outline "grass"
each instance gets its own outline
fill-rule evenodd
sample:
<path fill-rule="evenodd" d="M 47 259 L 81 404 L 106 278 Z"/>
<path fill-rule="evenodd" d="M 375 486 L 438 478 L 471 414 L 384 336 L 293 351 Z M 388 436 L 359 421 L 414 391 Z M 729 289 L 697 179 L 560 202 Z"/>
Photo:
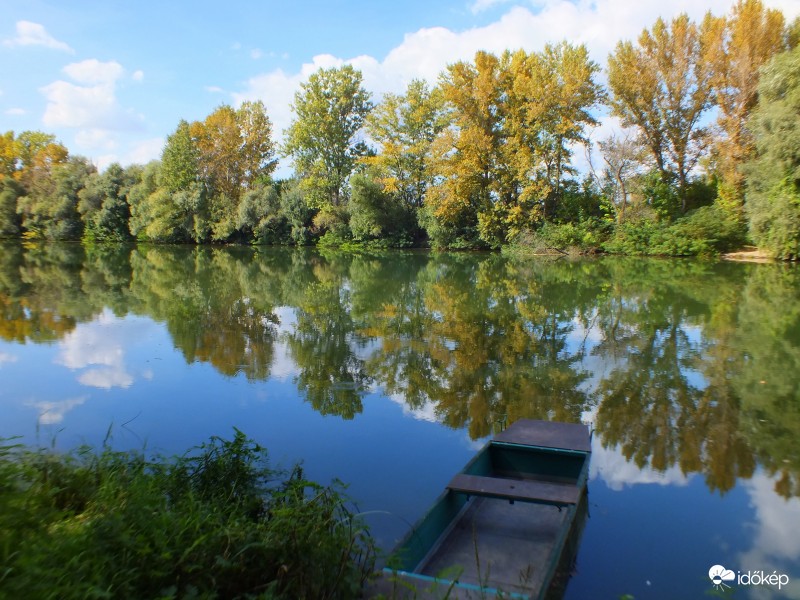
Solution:
<path fill-rule="evenodd" d="M 266 450 L 237 430 L 231 441 L 216 437 L 178 458 L 148 458 L 141 452 L 119 452 L 105 446 L 98 451 L 85 447 L 66 454 L 0 440 L 0 596 L 35 599 L 108 598 L 356 598 L 374 567 L 375 548 L 367 530 L 349 510 L 342 484 L 324 486 L 305 480 L 300 466 L 287 473 L 268 469 Z"/>

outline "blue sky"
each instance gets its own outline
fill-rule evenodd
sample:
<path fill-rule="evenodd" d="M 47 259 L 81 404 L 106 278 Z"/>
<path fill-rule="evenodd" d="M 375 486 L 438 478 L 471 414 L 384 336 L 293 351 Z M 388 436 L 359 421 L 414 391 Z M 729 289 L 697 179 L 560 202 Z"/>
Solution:
<path fill-rule="evenodd" d="M 413 77 L 433 80 L 448 63 L 471 58 L 478 49 L 500 52 L 507 48 L 541 49 L 546 42 L 565 40 L 587 44 L 595 61 L 603 65 L 617 40 L 634 38 L 660 15 L 668 19 L 683 11 L 699 19 L 706 10 L 725 15 L 732 6 L 731 0 L 518 0 L 415 0 L 391 3 L 335 0 L 290 3 L 270 1 L 120 2 L 78 0 L 58 2 L 0 0 L 0 131 L 37 129 L 52 133 L 74 153 L 86 156 L 102 168 L 114 161 L 142 163 L 159 156 L 166 136 L 174 130 L 180 119 L 201 119 L 222 103 L 237 105 L 247 99 L 263 99 L 275 126 L 277 142 L 291 119 L 290 103 L 300 83 L 316 69 L 350 63 L 363 71 L 365 84 L 377 101 L 384 92 L 401 92 Z M 765 0 L 766 5 L 781 8 L 789 19 L 800 14 L 799 0 Z M 614 128 L 614 120 L 606 120 L 602 128 Z"/>

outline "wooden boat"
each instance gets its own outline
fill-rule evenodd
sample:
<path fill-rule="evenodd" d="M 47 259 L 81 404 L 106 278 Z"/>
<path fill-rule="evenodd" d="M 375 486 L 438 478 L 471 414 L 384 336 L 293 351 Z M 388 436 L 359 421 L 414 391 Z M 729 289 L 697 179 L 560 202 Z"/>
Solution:
<path fill-rule="evenodd" d="M 587 485 L 589 460 L 591 451 L 589 430 L 585 425 L 527 420 L 519 420 L 496 436 L 454 477 L 429 511 L 396 547 L 387 563 L 378 591 L 388 597 L 443 598 L 482 598 L 493 595 L 541 600 L 561 597 L 575 556 L 587 511 Z"/>

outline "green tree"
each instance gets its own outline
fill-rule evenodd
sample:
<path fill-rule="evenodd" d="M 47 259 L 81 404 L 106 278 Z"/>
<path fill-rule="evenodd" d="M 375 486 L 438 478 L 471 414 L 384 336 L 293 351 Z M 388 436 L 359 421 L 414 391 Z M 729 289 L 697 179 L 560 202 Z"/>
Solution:
<path fill-rule="evenodd" d="M 168 136 L 161 158 L 160 180 L 162 185 L 170 192 L 175 192 L 188 189 L 199 180 L 199 152 L 192 138 L 190 126 L 185 120 L 181 120 L 175 132 Z"/>
<path fill-rule="evenodd" d="M 401 202 L 397 195 L 388 192 L 379 180 L 374 180 L 365 175 L 357 174 L 351 178 L 350 223 L 349 223 L 353 238 L 358 241 L 379 240 L 398 246 L 410 245 L 418 230 L 416 214 L 413 208 Z"/>
<path fill-rule="evenodd" d="M 372 107 L 369 93 L 362 87 L 362 74 L 348 64 L 339 68 L 321 69 L 311 75 L 296 94 L 292 107 L 296 116 L 286 133 L 283 151 L 285 156 L 292 157 L 296 173 L 302 180 L 310 205 L 319 208 L 337 207 L 346 203 L 347 195 L 345 187 L 358 159 L 366 154 L 366 147 L 359 135 L 367 115 Z"/>
<path fill-rule="evenodd" d="M 746 206 L 751 236 L 756 243 L 777 257 L 791 259 L 800 258 L 800 45 L 791 51 L 777 55 L 763 69 L 758 88 L 759 102 L 747 124 L 755 140 L 755 156 L 745 167 L 747 185 Z"/>
<path fill-rule="evenodd" d="M 253 188 L 244 193 L 238 207 L 236 226 L 238 230 L 248 238 L 262 243 L 273 244 L 284 243 L 289 240 L 289 221 L 281 212 L 280 198 L 276 185 L 265 184 Z"/>
<path fill-rule="evenodd" d="M 0 237 L 17 237 L 20 232 L 20 217 L 17 211 L 17 200 L 22 194 L 21 186 L 11 178 L 0 176 Z"/>
<path fill-rule="evenodd" d="M 130 211 L 127 196 L 130 189 L 136 182 L 137 175 L 141 175 L 141 169 L 125 170 L 117 163 L 113 163 L 102 174 L 94 173 L 88 176 L 84 187 L 79 193 L 78 209 L 84 222 L 84 238 L 99 241 L 125 241 L 131 238 L 129 227 Z"/>
<path fill-rule="evenodd" d="M 678 190 L 678 206 L 672 207 L 673 212 L 686 212 L 690 176 L 707 144 L 707 129 L 702 124 L 702 117 L 713 101 L 713 70 L 709 55 L 717 31 L 714 18 L 708 15 L 699 27 L 683 13 L 668 24 L 659 18 L 650 31 L 645 29 L 639 37 L 636 45 L 628 41 L 618 43 L 608 62 L 608 82 L 613 93 L 611 104 L 613 113 L 621 118 L 624 125 L 636 127 L 651 153 L 664 183 L 670 185 L 675 177 Z"/>
<path fill-rule="evenodd" d="M 37 169 L 25 196 L 19 199 L 17 209 L 21 216 L 21 226 L 34 237 L 41 237 L 54 240 L 79 240 L 83 233 L 83 224 L 78 210 L 79 194 L 86 184 L 91 175 L 96 173 L 96 168 L 83 157 L 69 157 L 66 162 L 53 165 L 48 164 L 47 168 Z"/>

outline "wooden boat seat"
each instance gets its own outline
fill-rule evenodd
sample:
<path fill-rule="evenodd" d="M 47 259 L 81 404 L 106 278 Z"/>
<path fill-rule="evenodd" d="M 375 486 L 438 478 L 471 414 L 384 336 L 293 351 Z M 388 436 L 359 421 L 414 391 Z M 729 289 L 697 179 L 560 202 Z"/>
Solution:
<path fill-rule="evenodd" d="M 577 485 L 527 480 L 519 480 L 471 475 L 460 473 L 455 476 L 447 486 L 451 490 L 471 495 L 482 496 L 535 503 L 552 505 L 561 507 L 577 504 L 580 498 L 581 490 Z"/>

